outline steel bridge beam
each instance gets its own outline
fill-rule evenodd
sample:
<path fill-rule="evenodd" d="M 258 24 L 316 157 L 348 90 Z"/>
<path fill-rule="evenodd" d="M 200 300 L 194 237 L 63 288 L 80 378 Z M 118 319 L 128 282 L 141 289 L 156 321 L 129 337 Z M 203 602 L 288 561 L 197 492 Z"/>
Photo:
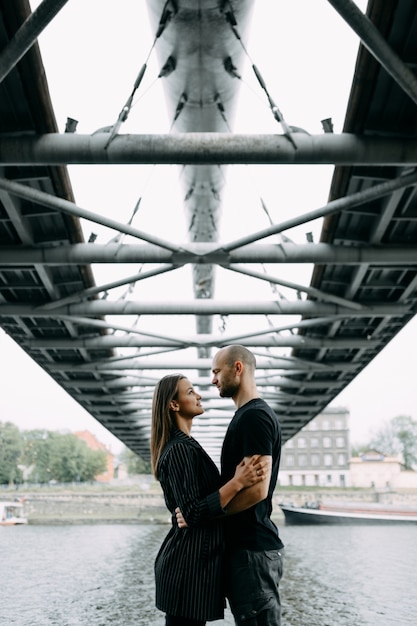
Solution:
<path fill-rule="evenodd" d="M 35 42 L 42 31 L 69 0 L 44 0 L 37 8 L 25 21 L 14 35 L 7 46 L 2 51 L 0 55 L 0 81 L 1 83 L 4 79 Z"/>
<path fill-rule="evenodd" d="M 411 99 L 417 104 L 417 79 L 412 71 L 391 48 L 378 30 L 368 16 L 362 13 L 355 3 L 351 0 L 328 0 L 329 2 L 359 36 L 363 44 L 376 59 L 394 79 Z"/>
<path fill-rule="evenodd" d="M 363 308 L 354 310 L 334 304 L 309 301 L 296 301 L 292 302 L 280 300 L 260 302 L 250 301 L 233 302 L 229 301 L 218 301 L 211 299 L 197 299 L 192 301 L 181 301 L 175 302 L 161 301 L 147 302 L 125 301 L 94 301 L 68 305 L 54 309 L 53 317 L 77 315 L 95 316 L 100 317 L 107 315 L 295 315 L 299 316 L 342 315 L 349 318 L 362 317 L 377 317 L 409 315 L 414 313 L 411 305 L 404 304 L 364 303 Z M 0 317 L 9 316 L 39 318 L 51 316 L 51 310 L 30 304 L 8 304 L 0 304 Z"/>
<path fill-rule="evenodd" d="M 100 349 L 159 347 L 175 348 L 174 342 L 167 340 L 142 338 L 129 336 L 110 335 L 104 336 L 87 338 L 77 337 L 70 339 L 61 339 L 57 338 L 47 339 L 25 339 L 21 342 L 27 349 L 68 350 L 87 349 L 85 350 Z M 241 339 L 239 344 L 254 347 L 273 347 L 312 348 L 347 349 L 374 348 L 378 346 L 378 341 L 364 338 L 349 339 L 323 338 L 318 338 L 299 335 L 289 335 L 287 336 L 276 336 L 265 338 Z M 205 343 L 209 342 L 220 346 L 224 341 L 224 337 L 205 337 Z M 200 346 L 198 337 L 187 341 L 187 345 Z"/>
<path fill-rule="evenodd" d="M 93 361 L 84 363 L 66 362 L 45 363 L 49 371 L 57 372 L 62 371 L 92 372 L 125 371 L 123 372 L 146 370 L 170 370 L 177 371 L 195 369 L 211 371 L 212 359 L 204 358 L 196 360 L 188 360 L 177 356 L 177 360 L 168 361 L 163 359 L 154 359 L 140 356 L 135 358 L 130 362 L 117 362 Z M 357 368 L 357 363 L 336 362 L 324 363 L 307 362 L 291 358 L 265 358 L 259 357 L 257 361 L 257 370 L 289 370 L 296 369 L 300 371 L 317 372 L 323 373 L 329 371 L 349 371 Z"/>
<path fill-rule="evenodd" d="M 417 247 L 412 245 L 398 247 L 389 245 L 344 247 L 321 243 L 295 244 L 252 244 L 226 253 L 215 243 L 185 243 L 177 253 L 151 245 L 117 244 L 102 245 L 85 243 L 63 246 L 53 248 L 45 246 L 25 246 L 9 248 L 3 246 L 0 252 L 0 263 L 4 265 L 23 266 L 41 264 L 45 266 L 62 265 L 79 265 L 96 263 L 121 263 L 125 264 L 166 263 L 172 266 L 182 266 L 186 264 L 217 264 L 225 266 L 237 263 L 321 263 L 350 265 L 365 264 L 400 264 L 413 265 L 417 264 Z"/>
<path fill-rule="evenodd" d="M 180 134 L 165 134 L 117 135 L 107 148 L 108 134 L 82 135 L 71 133 L 60 134 L 55 133 L 38 136 L 0 136 L 0 164 L 5 166 L 18 165 L 119 164 L 187 164 L 191 165 L 248 164 L 294 164 L 375 165 L 396 166 L 417 164 L 417 140 L 413 138 L 368 137 L 351 134 L 335 134 L 311 135 L 300 133 L 293 135 L 297 150 L 285 135 L 210 133 L 191 132 Z"/>
<path fill-rule="evenodd" d="M 353 208 L 378 199 L 394 192 L 417 184 L 417 172 L 414 171 L 375 185 L 365 190 L 331 201 L 325 206 L 291 218 L 262 230 L 251 234 L 237 240 L 223 244 L 219 247 L 219 251 L 228 252 L 270 236 L 319 218 L 323 218 L 337 212 Z M 169 251 L 179 253 L 185 251 L 181 247 L 144 232 L 131 226 L 103 216 L 80 207 L 69 201 L 5 178 L 0 178 L 0 189 L 16 196 L 38 204 L 112 228 L 117 232 L 127 234 Z"/>

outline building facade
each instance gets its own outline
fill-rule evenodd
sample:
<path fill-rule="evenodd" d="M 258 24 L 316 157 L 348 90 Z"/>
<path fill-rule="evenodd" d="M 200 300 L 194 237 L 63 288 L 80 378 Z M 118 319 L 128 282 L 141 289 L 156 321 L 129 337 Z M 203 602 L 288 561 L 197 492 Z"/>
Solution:
<path fill-rule="evenodd" d="M 282 454 L 279 475 L 279 484 L 283 486 L 309 486 L 332 487 L 350 487 L 350 451 L 349 428 L 349 411 L 345 408 L 327 408 L 306 426 L 282 447 Z"/>
<path fill-rule="evenodd" d="M 392 456 L 386 455 L 376 450 L 369 450 L 364 452 L 358 457 L 352 457 L 350 461 L 351 481 L 353 487 L 363 487 L 367 488 L 372 487 L 379 490 L 400 489 L 417 489 L 417 472 L 412 470 L 406 470 L 400 456 Z"/>

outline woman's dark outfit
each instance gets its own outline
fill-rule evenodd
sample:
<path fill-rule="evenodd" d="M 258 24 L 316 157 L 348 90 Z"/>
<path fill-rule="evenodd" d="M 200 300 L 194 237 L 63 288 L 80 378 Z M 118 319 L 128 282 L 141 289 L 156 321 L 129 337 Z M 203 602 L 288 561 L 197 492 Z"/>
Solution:
<path fill-rule="evenodd" d="M 224 546 L 222 524 L 214 519 L 224 514 L 220 501 L 219 489 L 221 485 L 219 472 L 215 464 L 198 442 L 178 429 L 174 429 L 170 440 L 165 447 L 160 457 L 157 470 L 167 507 L 172 515 L 172 526 L 161 547 L 155 561 L 156 607 L 169 615 L 178 616 L 194 620 L 210 621 L 224 618 L 225 603 L 222 579 L 222 562 Z M 189 526 L 185 529 L 177 527 L 175 508 L 179 507 Z"/>

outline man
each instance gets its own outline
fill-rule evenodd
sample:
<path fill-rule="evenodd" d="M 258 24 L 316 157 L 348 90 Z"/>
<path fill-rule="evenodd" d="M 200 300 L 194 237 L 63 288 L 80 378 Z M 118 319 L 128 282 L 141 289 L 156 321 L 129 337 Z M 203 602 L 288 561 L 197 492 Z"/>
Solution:
<path fill-rule="evenodd" d="M 218 388 L 220 396 L 233 398 L 237 410 L 227 430 L 222 449 L 221 460 L 222 483 L 228 481 L 233 475 L 236 465 L 244 458 L 258 453 L 267 461 L 270 475 L 267 479 L 240 492 L 227 507 L 224 521 L 227 553 L 225 577 L 227 597 L 237 625 L 252 626 L 279 626 L 281 622 L 281 608 L 278 586 L 282 575 L 283 559 L 283 546 L 277 528 L 271 519 L 273 492 L 277 481 L 281 450 L 281 434 L 279 422 L 274 412 L 265 401 L 260 398 L 255 379 L 256 360 L 253 354 L 243 346 L 232 345 L 217 351 L 212 364 L 213 377 L 212 382 Z"/>

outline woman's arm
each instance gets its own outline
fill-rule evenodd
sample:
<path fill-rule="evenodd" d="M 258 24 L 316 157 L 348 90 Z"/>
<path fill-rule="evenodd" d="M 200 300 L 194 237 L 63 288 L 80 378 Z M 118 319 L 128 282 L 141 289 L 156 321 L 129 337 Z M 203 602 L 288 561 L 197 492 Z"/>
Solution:
<path fill-rule="evenodd" d="M 182 509 L 190 526 L 197 526 L 208 520 L 213 516 L 222 512 L 219 499 L 218 492 L 207 496 L 203 496 L 200 481 L 200 469 L 202 461 L 201 452 L 186 442 L 178 442 L 171 446 L 159 469 L 160 482 L 165 494 L 168 508 L 174 507 L 175 503 Z"/>
<path fill-rule="evenodd" d="M 221 510 L 222 514 L 231 515 L 249 508 L 258 502 L 266 498 L 271 474 L 271 457 L 255 455 L 253 456 L 244 458 L 237 468 L 234 477 L 223 486 L 219 491 Z M 178 526 L 182 529 L 194 524 L 190 524 L 184 508 L 179 505 L 175 510 Z M 218 517 L 218 512 L 212 516 Z"/>

